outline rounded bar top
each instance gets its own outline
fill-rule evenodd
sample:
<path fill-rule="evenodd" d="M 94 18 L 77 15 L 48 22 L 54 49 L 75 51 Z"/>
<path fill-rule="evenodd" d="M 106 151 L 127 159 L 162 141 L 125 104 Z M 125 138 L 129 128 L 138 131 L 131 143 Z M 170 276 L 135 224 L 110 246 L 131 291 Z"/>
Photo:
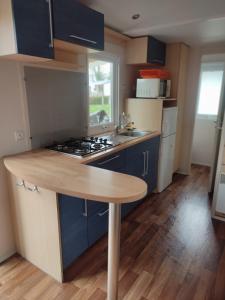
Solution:
<path fill-rule="evenodd" d="M 101 202 L 128 203 L 141 199 L 147 194 L 147 184 L 142 180 L 136 177 L 103 169 L 98 168 L 78 163 L 78 160 L 72 157 L 55 152 L 46 150 L 40 150 L 36 151 L 32 151 L 5 158 L 4 161 L 6 167 L 13 175 L 34 185 L 43 188 L 54 191 L 58 193 Z"/>

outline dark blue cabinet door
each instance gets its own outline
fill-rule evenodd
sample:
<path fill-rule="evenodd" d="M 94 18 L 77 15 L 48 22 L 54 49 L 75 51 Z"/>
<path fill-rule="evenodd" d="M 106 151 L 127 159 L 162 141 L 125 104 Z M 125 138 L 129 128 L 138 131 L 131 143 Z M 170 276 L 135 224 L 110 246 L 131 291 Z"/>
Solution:
<path fill-rule="evenodd" d="M 143 143 L 141 143 L 127 149 L 126 162 L 126 173 L 130 175 L 136 176 L 140 178 L 144 179 L 145 173 L 144 175 L 145 165 L 145 152 L 143 147 Z"/>
<path fill-rule="evenodd" d="M 53 4 L 54 36 L 56 39 L 63 40 L 71 43 L 75 43 L 83 46 L 95 49 L 102 50 L 104 49 L 104 15 L 79 3 L 78 1 L 74 0 L 54 0 Z"/>
<path fill-rule="evenodd" d="M 151 193 L 157 187 L 158 169 L 159 152 L 160 138 L 159 136 L 156 137 L 144 143 L 143 147 L 144 145 L 145 151 L 149 154 L 145 157 L 147 158 L 146 169 L 145 181 L 147 182 L 148 186 L 148 193 Z"/>
<path fill-rule="evenodd" d="M 147 62 L 152 64 L 165 65 L 166 51 L 166 44 L 151 36 L 149 36 L 148 39 L 148 45 L 147 58 Z"/>
<path fill-rule="evenodd" d="M 62 248 L 63 264 L 63 268 L 66 268 L 79 256 L 88 248 L 87 227 L 87 218 L 84 214 L 85 210 L 85 200 L 65 195 L 58 195 L 59 205 L 59 214 L 60 218 L 61 238 Z"/>
<path fill-rule="evenodd" d="M 51 19 L 50 11 L 49 2 L 45 0 L 12 0 L 14 20 L 16 34 L 18 53 L 21 54 L 40 57 L 47 58 L 53 58 L 54 56 L 51 37 L 51 28 L 50 23 Z"/>
<path fill-rule="evenodd" d="M 88 218 L 88 240 L 89 246 L 93 245 L 96 241 L 102 237 L 108 230 L 108 204 L 105 208 L 100 210 L 95 214 L 89 217 Z"/>

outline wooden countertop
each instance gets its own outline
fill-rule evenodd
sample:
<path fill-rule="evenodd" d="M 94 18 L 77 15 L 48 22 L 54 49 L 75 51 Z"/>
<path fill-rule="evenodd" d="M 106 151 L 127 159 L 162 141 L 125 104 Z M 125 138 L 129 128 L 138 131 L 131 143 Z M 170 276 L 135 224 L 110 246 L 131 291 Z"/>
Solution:
<path fill-rule="evenodd" d="M 57 152 L 46 150 L 39 150 L 31 151 L 5 158 L 4 161 L 6 167 L 13 175 L 39 187 L 45 188 L 56 192 L 81 198 L 103 202 L 126 203 L 135 201 L 144 197 L 147 192 L 147 184 L 139 178 L 124 174 L 85 165 L 85 164 L 110 154 L 121 150 L 151 138 L 160 134 L 159 131 L 140 138 L 134 139 L 117 146 L 114 148 L 89 157 L 80 159 L 73 156 L 67 155 Z"/>

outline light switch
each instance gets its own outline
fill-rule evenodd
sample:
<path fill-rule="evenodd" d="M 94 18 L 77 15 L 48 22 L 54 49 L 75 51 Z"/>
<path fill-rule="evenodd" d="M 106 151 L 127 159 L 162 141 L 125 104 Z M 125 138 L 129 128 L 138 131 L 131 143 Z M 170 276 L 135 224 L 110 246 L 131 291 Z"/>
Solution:
<path fill-rule="evenodd" d="M 22 141 L 24 140 L 25 136 L 24 131 L 22 130 L 18 130 L 14 132 L 15 141 L 17 142 Z"/>

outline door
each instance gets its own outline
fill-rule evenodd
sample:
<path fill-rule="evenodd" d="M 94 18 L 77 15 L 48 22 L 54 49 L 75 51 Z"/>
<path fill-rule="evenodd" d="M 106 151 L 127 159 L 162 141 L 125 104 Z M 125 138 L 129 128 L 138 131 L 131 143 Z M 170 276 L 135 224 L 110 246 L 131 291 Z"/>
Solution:
<path fill-rule="evenodd" d="M 12 3 L 13 5 L 14 19 L 16 34 L 18 53 L 21 54 L 40 57 L 49 58 L 54 58 L 53 45 L 52 29 L 51 0 L 13 0 Z"/>
<path fill-rule="evenodd" d="M 223 119 L 224 109 L 224 62 L 210 62 L 210 55 L 208 56 L 203 56 L 202 60 L 207 60 L 207 62 L 202 62 L 200 72 L 200 77 L 198 101 L 195 122 L 192 151 L 192 163 L 206 166 L 210 168 L 210 175 L 209 192 L 213 191 L 214 187 L 216 168 L 218 157 L 218 153 L 221 135 L 221 131 Z"/>
<path fill-rule="evenodd" d="M 217 164 L 216 168 L 215 181 L 213 194 L 212 211 L 212 217 L 222 217 L 224 221 L 225 213 L 225 112 L 224 114 L 223 123 L 219 147 Z"/>
<path fill-rule="evenodd" d="M 213 192 L 215 183 L 216 172 L 218 159 L 220 146 L 222 129 L 223 127 L 224 116 L 225 108 L 225 77 L 223 74 L 223 81 L 222 90 L 220 98 L 220 102 L 219 107 L 217 119 L 215 122 L 215 132 L 214 145 L 212 157 L 213 157 L 212 166 L 210 170 L 209 190 L 209 192 Z"/>

